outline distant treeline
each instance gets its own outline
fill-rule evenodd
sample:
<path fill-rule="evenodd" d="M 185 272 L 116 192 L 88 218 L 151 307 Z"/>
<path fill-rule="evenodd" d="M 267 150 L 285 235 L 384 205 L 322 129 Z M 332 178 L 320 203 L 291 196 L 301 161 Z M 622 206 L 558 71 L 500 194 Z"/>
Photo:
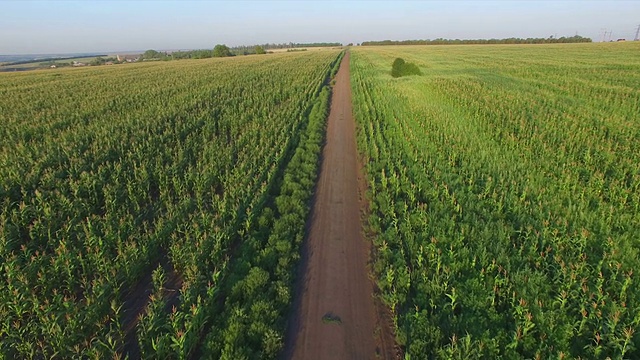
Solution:
<path fill-rule="evenodd" d="M 245 55 L 252 54 L 256 46 L 262 48 L 266 50 L 279 49 L 306 48 L 315 47 L 333 47 L 342 46 L 341 43 L 326 42 L 320 43 L 294 43 L 283 43 L 279 44 L 275 43 L 269 43 L 256 45 L 246 46 L 241 46 L 231 47 L 231 51 L 235 54 L 240 55 Z"/>
<path fill-rule="evenodd" d="M 262 54 L 265 50 L 278 49 L 303 48 L 312 47 L 329 47 L 342 46 L 342 43 L 285 43 L 279 44 L 273 43 L 245 46 L 239 46 L 226 48 L 229 52 L 228 56 Z M 215 57 L 214 50 L 208 49 L 200 49 L 196 50 L 181 51 L 167 52 L 159 52 L 152 50 L 147 51 L 142 57 L 143 59 L 148 60 L 152 59 L 157 60 L 197 59 L 201 59 Z"/>
<path fill-rule="evenodd" d="M 83 56 L 63 57 L 48 58 L 38 59 L 34 59 L 19 61 L 11 62 L 3 64 L 2 66 L 22 65 L 24 64 L 37 63 L 52 62 L 66 60 L 70 60 L 82 58 L 93 57 L 103 57 L 108 55 L 81 55 Z"/>
<path fill-rule="evenodd" d="M 260 45 L 266 49 L 275 49 L 292 48 L 315 47 L 333 47 L 342 46 L 342 43 L 332 42 L 323 42 L 319 43 L 293 43 L 271 44 L 266 44 Z"/>
<path fill-rule="evenodd" d="M 398 45 L 453 45 L 476 44 L 538 44 L 561 43 L 588 43 L 593 42 L 591 38 L 576 35 L 571 37 L 563 37 L 557 38 L 553 37 L 545 38 L 516 38 L 494 39 L 446 39 L 440 38 L 432 40 L 409 40 L 395 41 L 391 40 L 375 41 L 366 41 L 361 43 L 362 46 Z"/>
<path fill-rule="evenodd" d="M 141 60 L 145 61 L 156 60 L 163 60 L 196 59 L 202 59 L 216 57 L 222 57 L 235 56 L 236 54 L 232 53 L 229 47 L 222 44 L 218 44 L 212 49 L 203 49 L 183 51 L 161 52 L 154 50 L 146 50 L 141 56 Z M 260 53 L 260 49 L 253 49 L 254 53 Z"/>
<path fill-rule="evenodd" d="M 211 58 L 213 55 L 213 49 L 199 49 L 201 50 L 180 51 L 176 51 L 169 53 L 161 53 L 160 58 L 164 60 L 179 59 L 198 59 Z M 144 56 L 142 57 L 146 59 L 150 59 L 148 57 Z"/>

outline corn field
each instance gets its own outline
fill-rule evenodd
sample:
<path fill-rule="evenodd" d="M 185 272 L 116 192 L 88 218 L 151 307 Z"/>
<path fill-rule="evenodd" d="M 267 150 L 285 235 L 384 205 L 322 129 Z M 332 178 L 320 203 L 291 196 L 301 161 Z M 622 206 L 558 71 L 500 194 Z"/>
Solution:
<path fill-rule="evenodd" d="M 407 359 L 437 358 L 442 359 L 500 358 L 511 359 L 603 359 L 640 358 L 640 251 L 640 43 L 526 46 L 359 47 L 352 50 L 351 67 L 354 108 L 358 129 L 358 144 L 367 171 L 371 212 L 368 225 L 375 248 L 374 270 L 381 297 L 392 311 L 397 337 Z M 423 75 L 391 78 L 391 63 L 399 57 L 418 65 Z"/>
<path fill-rule="evenodd" d="M 282 347 L 286 317 L 292 298 L 293 279 L 323 138 L 330 93 L 325 85 L 338 63 L 339 49 L 310 52 L 236 58 L 147 63 L 97 68 L 67 69 L 0 75 L 0 260 L 0 358 L 147 358 L 180 359 L 204 357 L 217 358 L 274 358 Z"/>

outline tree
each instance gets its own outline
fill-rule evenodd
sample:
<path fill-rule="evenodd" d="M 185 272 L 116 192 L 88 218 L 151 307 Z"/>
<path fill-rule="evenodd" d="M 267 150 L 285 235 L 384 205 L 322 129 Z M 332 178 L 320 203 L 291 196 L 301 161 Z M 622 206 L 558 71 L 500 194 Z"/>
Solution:
<path fill-rule="evenodd" d="M 95 66 L 99 65 L 103 65 L 106 61 L 104 58 L 100 57 L 96 57 L 95 59 L 90 62 L 90 65 Z"/>
<path fill-rule="evenodd" d="M 191 51 L 191 58 L 198 59 L 202 59 L 209 58 L 216 55 L 213 55 L 213 51 L 209 50 L 203 50 L 195 50 Z"/>
<path fill-rule="evenodd" d="M 148 50 L 146 51 L 145 51 L 142 57 L 144 59 L 153 59 L 160 58 L 162 54 L 155 50 Z"/>
<path fill-rule="evenodd" d="M 222 44 L 219 44 L 214 47 L 213 52 L 213 57 L 225 57 L 232 56 L 232 54 L 230 50 L 227 46 Z"/>
<path fill-rule="evenodd" d="M 255 52 L 255 54 L 266 54 L 266 53 L 263 47 L 258 45 L 257 44 L 254 48 Z"/>

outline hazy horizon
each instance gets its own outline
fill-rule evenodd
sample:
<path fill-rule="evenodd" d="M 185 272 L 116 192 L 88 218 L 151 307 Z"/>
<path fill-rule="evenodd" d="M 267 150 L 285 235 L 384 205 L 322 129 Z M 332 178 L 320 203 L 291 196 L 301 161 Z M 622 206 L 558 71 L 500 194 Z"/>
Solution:
<path fill-rule="evenodd" d="M 612 31 L 604 40 L 623 38 L 633 40 L 636 28 L 640 23 L 640 2 L 633 1 L 367 1 L 104 1 L 14 1 L 2 1 L 3 10 L 0 14 L 0 55 L 67 53 L 108 53 L 151 49 L 166 50 L 212 48 L 216 43 L 232 46 L 274 43 L 340 42 L 344 44 L 375 40 L 399 40 L 449 38 L 469 39 L 488 38 L 569 36 L 579 35 L 602 41 L 604 31 Z"/>

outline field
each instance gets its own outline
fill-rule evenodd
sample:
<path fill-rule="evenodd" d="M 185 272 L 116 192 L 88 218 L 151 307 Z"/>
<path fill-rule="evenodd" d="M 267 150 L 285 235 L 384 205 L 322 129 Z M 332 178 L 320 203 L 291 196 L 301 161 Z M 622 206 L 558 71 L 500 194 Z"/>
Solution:
<path fill-rule="evenodd" d="M 392 310 L 399 343 L 405 348 L 407 358 L 509 358 L 640 358 L 640 290 L 637 271 L 640 266 L 640 99 L 640 43 L 613 44 L 498 46 L 359 47 L 350 51 L 354 112 L 358 126 L 358 144 L 368 176 L 371 213 L 368 227 L 375 244 L 374 269 L 382 298 Z M 391 78 L 391 63 L 399 57 L 418 66 L 423 75 Z"/>
<path fill-rule="evenodd" d="M 105 57 L 98 57 L 94 56 L 92 57 L 86 57 L 60 60 L 56 59 L 44 61 L 36 61 L 23 64 L 17 64 L 13 65 L 0 63 L 0 72 L 11 72 L 20 71 L 50 69 L 53 64 L 59 67 L 70 66 L 74 61 L 82 63 L 87 64 L 91 62 L 97 58 L 107 58 Z"/>
<path fill-rule="evenodd" d="M 197 358 L 273 358 L 281 350 L 294 281 L 294 273 L 305 228 L 309 202 L 315 181 L 329 100 L 327 80 L 337 69 L 339 49 L 252 57 L 137 64 L 129 66 L 55 70 L 16 74 L 0 74 L 0 260 L 0 357 L 5 358 Z"/>
<path fill-rule="evenodd" d="M 352 47 L 346 55 L 338 48 L 241 57 L 163 62 L 0 74 L 0 358 L 81 358 L 242 359 L 305 358 L 569 359 L 640 358 L 640 166 L 640 43 L 602 44 L 421 46 Z M 397 57 L 415 65 L 421 74 L 392 78 L 391 67 Z"/>

